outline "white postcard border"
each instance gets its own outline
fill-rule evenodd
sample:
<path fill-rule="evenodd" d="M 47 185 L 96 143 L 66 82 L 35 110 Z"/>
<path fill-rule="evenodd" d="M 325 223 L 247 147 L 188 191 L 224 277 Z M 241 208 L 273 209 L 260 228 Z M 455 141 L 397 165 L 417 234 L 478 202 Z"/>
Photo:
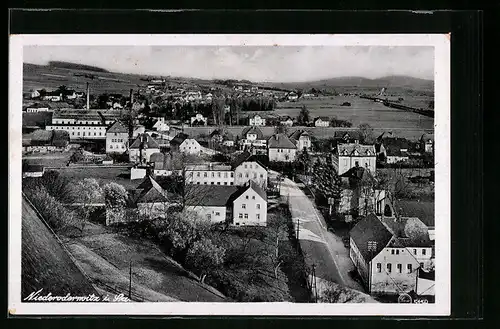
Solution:
<path fill-rule="evenodd" d="M 281 34 L 255 34 L 251 35 L 235 34 L 129 35 L 34 35 L 11 35 L 9 41 L 9 205 L 9 226 L 8 306 L 10 314 L 29 315 L 167 315 L 282 315 L 299 316 L 304 315 L 399 316 L 419 316 L 450 315 L 451 303 L 451 287 L 450 171 L 450 34 Z M 435 148 L 440 151 L 435 153 L 435 193 L 436 267 L 435 304 L 310 304 L 288 303 L 210 303 L 184 302 L 160 303 L 21 303 L 21 170 L 22 112 L 22 84 L 23 50 L 24 45 L 122 45 L 223 46 L 247 45 L 252 46 L 433 46 L 435 50 Z"/>

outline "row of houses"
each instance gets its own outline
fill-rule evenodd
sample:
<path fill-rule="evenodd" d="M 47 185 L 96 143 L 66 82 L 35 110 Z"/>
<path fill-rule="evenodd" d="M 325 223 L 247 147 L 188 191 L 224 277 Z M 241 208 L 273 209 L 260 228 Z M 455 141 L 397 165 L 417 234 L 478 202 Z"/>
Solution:
<path fill-rule="evenodd" d="M 273 117 L 272 116 L 265 118 L 257 114 L 248 118 L 248 124 L 251 126 L 265 126 L 272 120 L 274 124 L 279 123 L 280 125 L 292 127 L 296 122 L 291 116 Z M 330 127 L 330 118 L 324 116 L 320 116 L 313 119 L 314 126 L 319 127 Z"/>
<path fill-rule="evenodd" d="M 53 130 L 49 131 L 40 129 L 32 132 L 23 136 L 22 143 L 22 147 L 24 152 L 42 152 L 63 151 L 68 147 L 70 140 L 69 134 L 65 131 L 59 130 Z"/>

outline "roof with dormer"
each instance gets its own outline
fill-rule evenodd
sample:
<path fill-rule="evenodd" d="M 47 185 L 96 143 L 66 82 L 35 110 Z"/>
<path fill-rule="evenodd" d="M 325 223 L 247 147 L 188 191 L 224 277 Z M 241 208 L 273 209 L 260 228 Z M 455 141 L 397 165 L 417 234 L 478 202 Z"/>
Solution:
<path fill-rule="evenodd" d="M 366 145 L 355 143 L 348 143 L 346 144 L 339 144 L 337 147 L 337 155 L 346 156 L 376 156 L 376 152 L 375 147 L 374 145 Z"/>

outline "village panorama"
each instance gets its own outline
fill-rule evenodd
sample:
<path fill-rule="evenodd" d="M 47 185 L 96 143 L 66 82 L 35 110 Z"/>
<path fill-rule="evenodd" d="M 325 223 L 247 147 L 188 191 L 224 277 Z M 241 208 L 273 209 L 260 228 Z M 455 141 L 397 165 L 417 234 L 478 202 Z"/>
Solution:
<path fill-rule="evenodd" d="M 393 70 L 374 76 L 357 73 L 338 75 L 335 68 L 322 67 L 322 72 L 331 72 L 331 78 L 303 79 L 291 77 L 265 80 L 236 69 L 234 78 L 226 75 L 202 76 L 193 70 L 165 72 L 119 70 L 67 57 L 55 57 L 43 64 L 24 59 L 22 123 L 22 260 L 21 301 L 27 302 L 74 296 L 92 296 L 96 302 L 281 302 L 308 303 L 434 303 L 435 262 L 434 225 L 434 80 L 397 72 L 394 58 L 373 64 L 375 68 L 393 65 Z M 405 60 L 403 50 L 395 59 Z M 264 72 L 265 66 L 252 68 Z M 410 60 L 404 66 L 417 65 Z"/>

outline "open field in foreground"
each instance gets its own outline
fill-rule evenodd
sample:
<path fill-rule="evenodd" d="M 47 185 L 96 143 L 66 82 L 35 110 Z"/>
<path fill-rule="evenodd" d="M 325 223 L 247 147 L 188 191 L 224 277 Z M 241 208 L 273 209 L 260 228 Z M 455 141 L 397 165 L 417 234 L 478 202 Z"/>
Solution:
<path fill-rule="evenodd" d="M 226 301 L 220 293 L 214 293 L 213 288 L 206 288 L 195 280 L 188 277 L 186 271 L 178 264 L 165 255 L 155 245 L 148 241 L 131 238 L 96 224 L 89 224 L 85 236 L 74 239 L 69 244 L 70 248 L 89 276 L 121 291 L 128 292 L 130 264 L 132 268 L 132 292 L 146 301 L 176 301 L 221 302 Z"/>
<path fill-rule="evenodd" d="M 108 183 L 113 182 L 117 183 L 124 186 L 127 189 L 135 188 L 143 180 L 130 180 L 130 169 L 122 167 L 98 167 L 80 168 L 64 167 L 66 168 L 57 169 L 60 173 L 62 175 L 75 180 L 78 180 L 86 178 L 94 178 L 98 181 L 101 186 Z"/>

